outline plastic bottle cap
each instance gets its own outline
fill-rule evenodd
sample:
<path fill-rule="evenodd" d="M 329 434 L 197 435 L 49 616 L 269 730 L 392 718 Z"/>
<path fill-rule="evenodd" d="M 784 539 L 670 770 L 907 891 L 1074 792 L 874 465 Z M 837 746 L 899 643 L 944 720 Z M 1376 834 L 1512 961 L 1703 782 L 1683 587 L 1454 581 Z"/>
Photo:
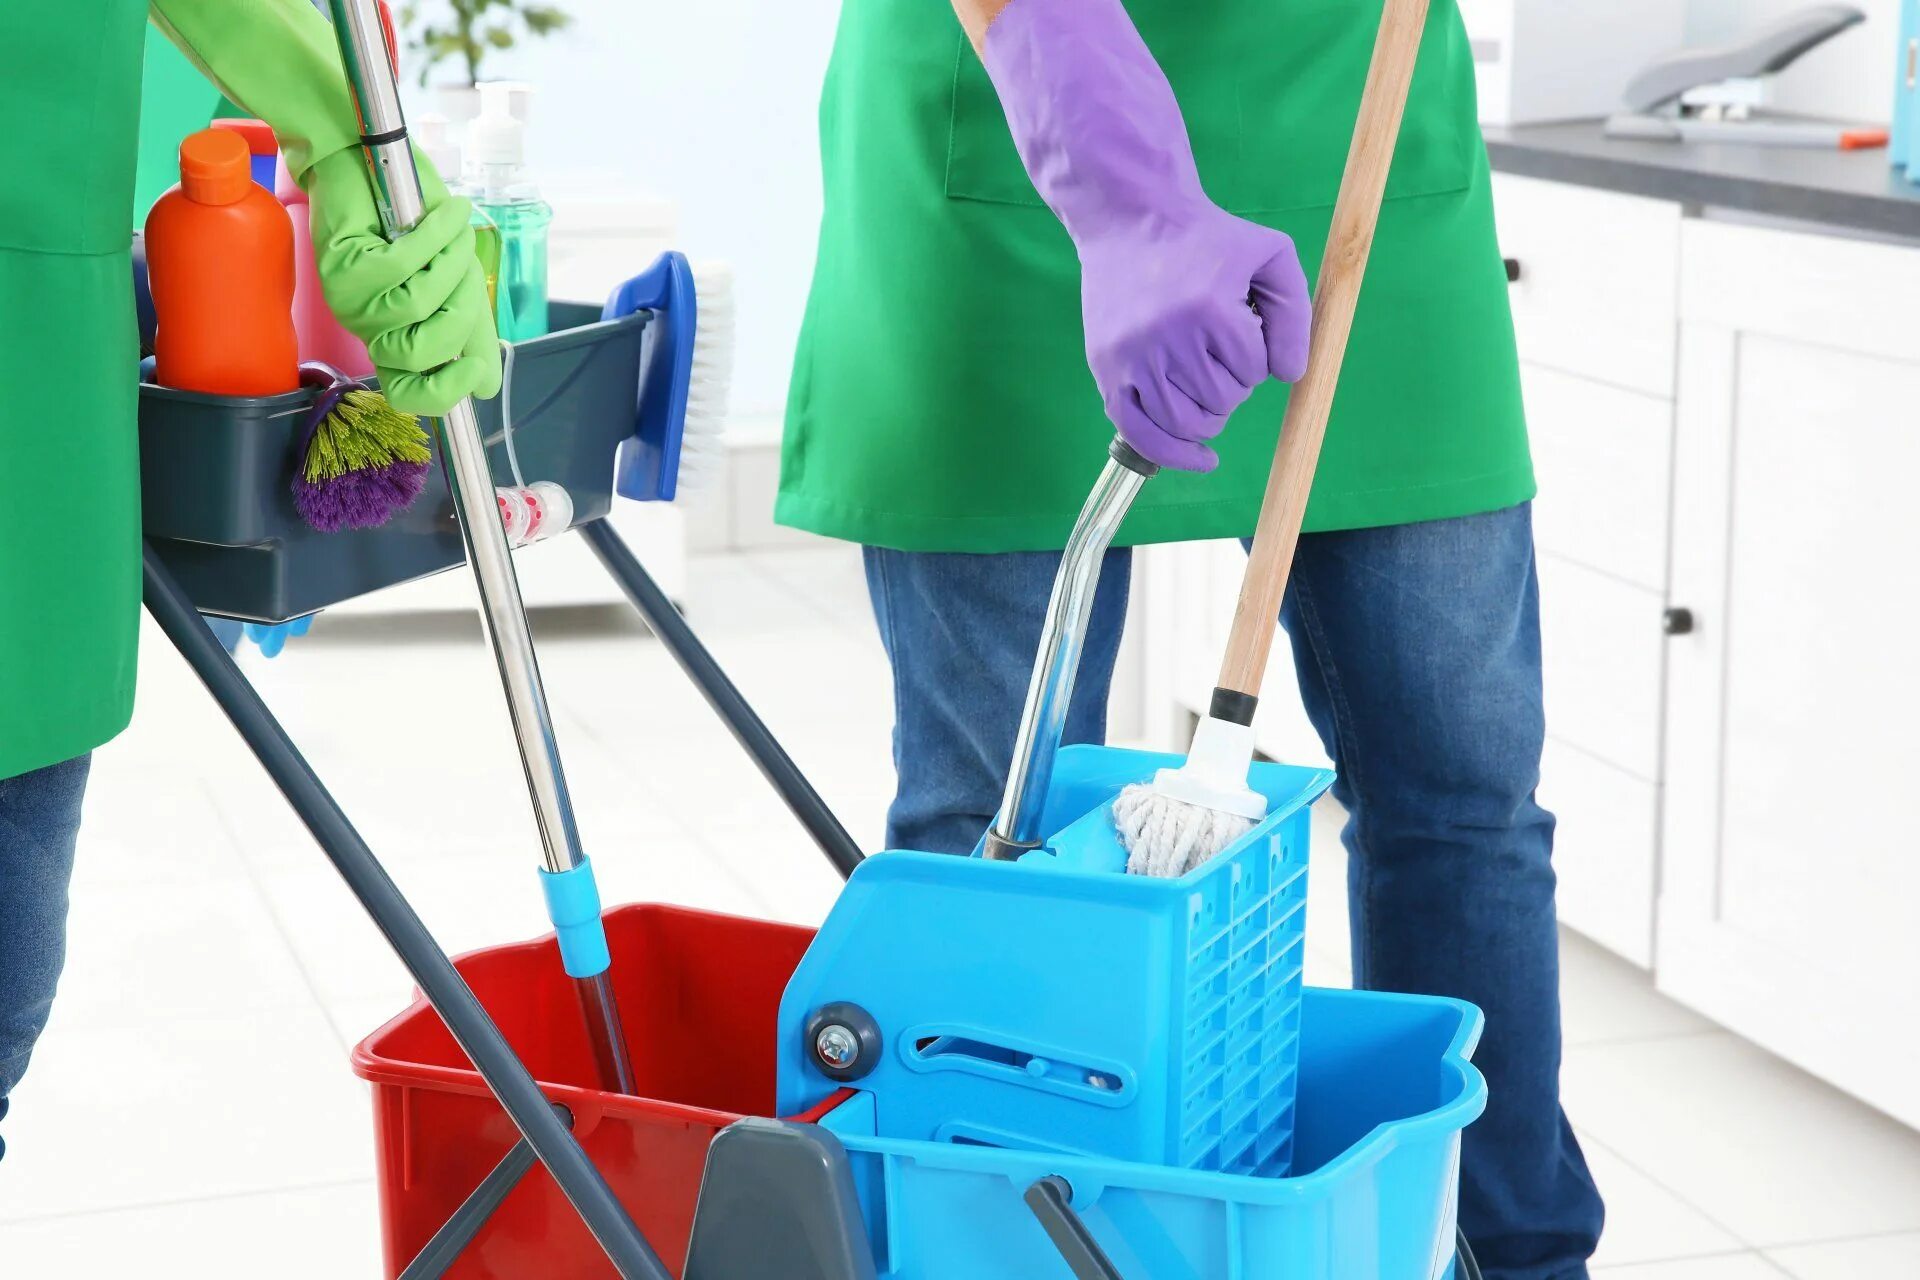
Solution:
<path fill-rule="evenodd" d="M 513 116 L 511 109 L 513 86 L 510 82 L 488 82 L 480 85 L 481 111 L 468 127 L 467 149 L 469 162 L 484 168 L 499 166 L 516 171 L 524 160 L 524 125 Z"/>
<path fill-rule="evenodd" d="M 523 125 L 530 124 L 531 107 L 536 89 L 532 83 L 524 81 L 500 81 L 495 83 L 501 86 L 496 92 L 502 93 L 507 101 L 509 113 Z"/>
<path fill-rule="evenodd" d="M 179 154 L 182 192 L 190 199 L 201 204 L 222 205 L 234 203 L 245 196 L 252 184 L 249 147 L 238 133 L 208 128 L 190 135 L 180 143 Z"/>
<path fill-rule="evenodd" d="M 462 178 L 461 149 L 450 137 L 450 122 L 446 116 L 435 113 L 424 113 L 414 120 L 411 130 L 414 140 L 432 163 L 444 181 L 451 184 Z"/>

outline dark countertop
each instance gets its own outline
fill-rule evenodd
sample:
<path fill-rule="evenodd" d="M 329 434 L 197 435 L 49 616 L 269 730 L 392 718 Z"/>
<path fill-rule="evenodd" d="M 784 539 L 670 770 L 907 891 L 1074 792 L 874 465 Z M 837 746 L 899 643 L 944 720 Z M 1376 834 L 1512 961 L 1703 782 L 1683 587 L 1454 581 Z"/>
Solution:
<path fill-rule="evenodd" d="M 1920 239 L 1920 187 L 1891 169 L 1886 149 L 1850 152 L 1720 144 L 1671 143 L 1606 139 L 1598 121 L 1483 129 L 1493 168 L 1499 172 L 1598 188 L 1693 205 L 1707 205 L 1858 230 Z"/>

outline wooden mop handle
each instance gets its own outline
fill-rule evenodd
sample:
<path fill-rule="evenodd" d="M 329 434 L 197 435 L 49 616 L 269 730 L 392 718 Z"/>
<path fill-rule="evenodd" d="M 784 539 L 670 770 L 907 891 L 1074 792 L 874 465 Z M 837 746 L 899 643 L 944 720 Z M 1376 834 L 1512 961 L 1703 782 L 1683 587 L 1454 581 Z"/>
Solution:
<path fill-rule="evenodd" d="M 1367 79 L 1316 290 L 1307 370 L 1291 392 L 1218 682 L 1221 689 L 1258 697 L 1336 390 L 1429 8 L 1429 0 L 1387 0 Z"/>

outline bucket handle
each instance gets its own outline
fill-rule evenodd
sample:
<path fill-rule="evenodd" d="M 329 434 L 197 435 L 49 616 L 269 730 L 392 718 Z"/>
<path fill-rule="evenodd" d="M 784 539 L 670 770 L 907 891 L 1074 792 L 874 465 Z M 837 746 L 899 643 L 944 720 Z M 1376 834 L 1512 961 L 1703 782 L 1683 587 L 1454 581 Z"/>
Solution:
<path fill-rule="evenodd" d="M 1123 1280 L 1121 1274 L 1096 1241 L 1086 1223 L 1072 1207 L 1073 1188 L 1067 1180 L 1057 1175 L 1049 1175 L 1033 1183 L 1024 1194 L 1024 1200 L 1077 1280 Z"/>

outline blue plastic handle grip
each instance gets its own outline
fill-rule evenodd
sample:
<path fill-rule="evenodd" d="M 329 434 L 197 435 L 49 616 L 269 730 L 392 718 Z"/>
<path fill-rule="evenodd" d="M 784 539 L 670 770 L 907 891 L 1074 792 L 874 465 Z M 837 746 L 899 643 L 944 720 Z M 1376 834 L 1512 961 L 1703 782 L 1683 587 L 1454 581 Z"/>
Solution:
<path fill-rule="evenodd" d="M 554 926 L 565 971 L 573 978 L 590 978 L 605 972 L 610 967 L 610 958 L 601 917 L 601 903 L 589 859 L 584 858 L 578 866 L 563 872 L 540 871 L 541 881 L 550 920 Z"/>
<path fill-rule="evenodd" d="M 602 320 L 615 320 L 643 310 L 659 313 L 647 342 L 639 381 L 636 433 L 620 447 L 615 485 L 622 496 L 639 501 L 670 501 L 675 497 L 681 444 L 690 389 L 697 324 L 697 305 L 692 268 L 683 253 L 667 252 L 646 270 L 614 289 L 602 311 Z"/>

